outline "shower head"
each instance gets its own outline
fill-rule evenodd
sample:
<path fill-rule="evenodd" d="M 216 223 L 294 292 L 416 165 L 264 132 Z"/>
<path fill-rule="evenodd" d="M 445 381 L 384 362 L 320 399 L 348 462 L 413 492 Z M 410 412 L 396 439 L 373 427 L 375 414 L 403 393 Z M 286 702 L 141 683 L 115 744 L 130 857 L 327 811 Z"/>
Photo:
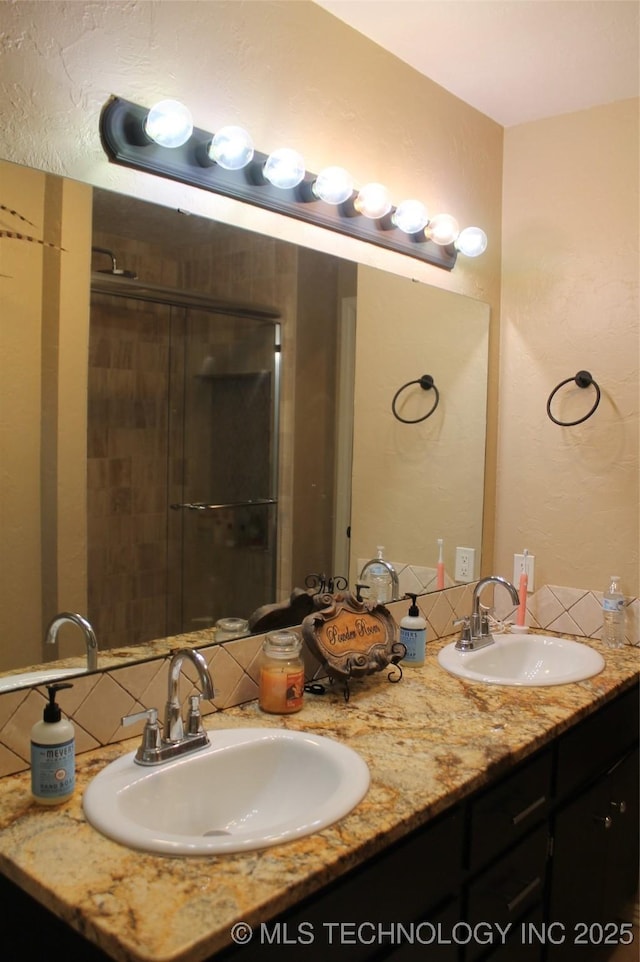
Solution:
<path fill-rule="evenodd" d="M 139 277 L 135 272 L 123 269 L 116 268 L 111 270 L 103 269 L 98 272 L 102 273 L 109 274 L 109 275 L 123 277 L 129 279 L 136 279 Z"/>
<path fill-rule="evenodd" d="M 97 272 L 114 276 L 122 277 L 128 279 L 137 279 L 137 273 L 117 267 L 116 259 L 114 253 L 110 250 L 105 248 L 93 246 L 91 251 L 94 253 L 106 254 L 111 260 L 112 265 L 110 269 L 102 269 Z"/>

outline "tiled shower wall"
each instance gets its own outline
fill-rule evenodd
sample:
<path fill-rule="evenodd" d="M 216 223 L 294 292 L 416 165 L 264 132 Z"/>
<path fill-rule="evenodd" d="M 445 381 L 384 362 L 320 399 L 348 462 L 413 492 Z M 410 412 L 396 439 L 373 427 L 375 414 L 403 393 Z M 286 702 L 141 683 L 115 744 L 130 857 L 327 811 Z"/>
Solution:
<path fill-rule="evenodd" d="M 162 708 L 167 696 L 167 658 L 160 658 L 72 679 L 73 687 L 60 695 L 61 706 L 75 724 L 78 753 L 130 738 L 136 729 L 120 727 L 120 717 L 151 706 Z M 210 667 L 216 693 L 213 705 L 203 704 L 203 711 L 215 712 L 257 699 L 258 662 L 263 636 L 253 636 L 211 646 L 212 631 L 202 632 L 166 640 L 164 651 L 176 646 L 198 647 L 204 654 Z M 598 638 L 602 626 L 597 593 L 573 589 L 545 586 L 529 598 L 531 624 L 534 618 L 541 629 Z M 26 770 L 29 766 L 29 733 L 34 722 L 40 719 L 46 698 L 44 688 L 32 688 L 0 694 L 0 776 Z M 428 638 L 432 641 L 455 633 L 454 622 L 471 612 L 473 585 L 465 585 L 421 596 L 419 605 L 428 622 Z M 628 599 L 628 637 L 638 643 L 638 599 Z M 187 662 L 180 695 L 185 702 L 192 688 L 192 668 Z M 406 600 L 388 605 L 397 623 L 406 612 Z M 309 657 L 307 675 L 322 674 L 317 663 Z M 507 618 L 513 609 L 501 611 L 499 607 L 495 613 Z M 365 678 L 357 684 L 367 684 Z"/>
<path fill-rule="evenodd" d="M 168 420 L 170 307 L 93 294 L 91 310 L 91 332 L 89 350 L 87 467 L 88 615 L 104 648 L 134 644 L 167 634 L 167 597 L 170 580 L 167 565 L 167 529 L 169 425 Z"/>

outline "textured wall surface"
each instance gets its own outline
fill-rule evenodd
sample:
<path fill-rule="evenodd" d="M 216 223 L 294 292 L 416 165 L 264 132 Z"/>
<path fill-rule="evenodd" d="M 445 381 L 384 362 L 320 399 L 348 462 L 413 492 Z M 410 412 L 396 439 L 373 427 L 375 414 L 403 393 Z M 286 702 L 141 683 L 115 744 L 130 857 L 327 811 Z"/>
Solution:
<path fill-rule="evenodd" d="M 24 1 L 3 5 L 2 74 L 0 85 L 0 157 L 202 213 L 360 260 L 456 289 L 498 305 L 502 132 L 501 127 L 309 2 L 191 2 L 118 2 Z M 449 210 L 464 224 L 479 223 L 491 237 L 491 249 L 478 261 L 460 265 L 453 274 L 239 204 L 109 164 L 100 142 L 98 126 L 101 108 L 113 93 L 148 106 L 170 95 L 190 106 L 196 125 L 212 131 L 227 123 L 240 123 L 250 129 L 257 147 L 266 152 L 287 144 L 303 152 L 308 170 L 316 171 L 331 163 L 343 163 L 360 182 L 383 180 L 398 203 L 403 196 L 422 196 L 433 212 Z"/>
<path fill-rule="evenodd" d="M 536 584 L 557 584 L 603 591 L 612 572 L 619 574 L 627 597 L 639 594 L 638 360 L 639 356 L 638 255 L 638 100 L 631 100 L 508 129 L 505 140 L 503 289 L 496 550 L 497 568 L 506 575 L 513 570 L 512 553 L 526 548 L 536 556 Z M 589 370 L 603 391 L 596 413 L 583 424 L 569 428 L 556 426 L 546 415 L 546 400 L 556 384 L 583 369 Z M 576 420 L 593 405 L 594 391 L 567 385 L 553 401 L 552 412 L 562 420 Z"/>

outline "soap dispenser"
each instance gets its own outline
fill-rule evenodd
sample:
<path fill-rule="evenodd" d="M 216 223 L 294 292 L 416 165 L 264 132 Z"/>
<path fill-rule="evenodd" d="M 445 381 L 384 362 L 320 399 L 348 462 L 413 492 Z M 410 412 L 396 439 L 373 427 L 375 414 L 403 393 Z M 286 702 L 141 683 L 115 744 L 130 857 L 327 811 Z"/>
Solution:
<path fill-rule="evenodd" d="M 407 614 L 400 620 L 400 642 L 406 647 L 406 654 L 402 663 L 418 666 L 423 665 L 425 661 L 426 635 L 426 620 L 421 616 L 416 600 L 418 595 L 409 593 L 407 595 L 412 601 Z"/>
<path fill-rule="evenodd" d="M 63 719 L 61 711 L 56 702 L 56 695 L 59 690 L 72 687 L 71 683 L 60 683 L 47 686 L 49 701 L 45 707 L 42 720 L 33 725 L 31 732 L 31 788 L 34 799 L 40 804 L 49 805 L 58 804 L 67 800 L 72 796 L 75 788 L 75 732 L 73 724 L 68 719 Z"/>

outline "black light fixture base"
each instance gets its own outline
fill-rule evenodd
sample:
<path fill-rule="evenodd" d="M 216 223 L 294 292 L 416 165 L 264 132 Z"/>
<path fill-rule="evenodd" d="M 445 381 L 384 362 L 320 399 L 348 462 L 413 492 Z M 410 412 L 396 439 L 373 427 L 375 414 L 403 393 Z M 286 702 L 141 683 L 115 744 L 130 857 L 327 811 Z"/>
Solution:
<path fill-rule="evenodd" d="M 207 148 L 214 134 L 195 127 L 190 138 L 183 146 L 176 148 L 163 147 L 148 139 L 144 133 L 144 123 L 149 109 L 113 96 L 101 111 L 100 131 L 104 149 L 112 162 L 223 195 L 355 238 L 450 271 L 456 263 L 457 251 L 453 245 L 442 247 L 426 239 L 418 241 L 415 235 L 408 235 L 396 228 L 389 229 L 387 221 L 375 221 L 358 214 L 347 216 L 342 208 L 330 205 L 316 198 L 311 190 L 316 175 L 307 172 L 302 183 L 297 188 L 281 189 L 273 186 L 260 174 L 268 155 L 256 151 L 252 163 L 242 170 L 230 171 L 208 160 Z"/>

